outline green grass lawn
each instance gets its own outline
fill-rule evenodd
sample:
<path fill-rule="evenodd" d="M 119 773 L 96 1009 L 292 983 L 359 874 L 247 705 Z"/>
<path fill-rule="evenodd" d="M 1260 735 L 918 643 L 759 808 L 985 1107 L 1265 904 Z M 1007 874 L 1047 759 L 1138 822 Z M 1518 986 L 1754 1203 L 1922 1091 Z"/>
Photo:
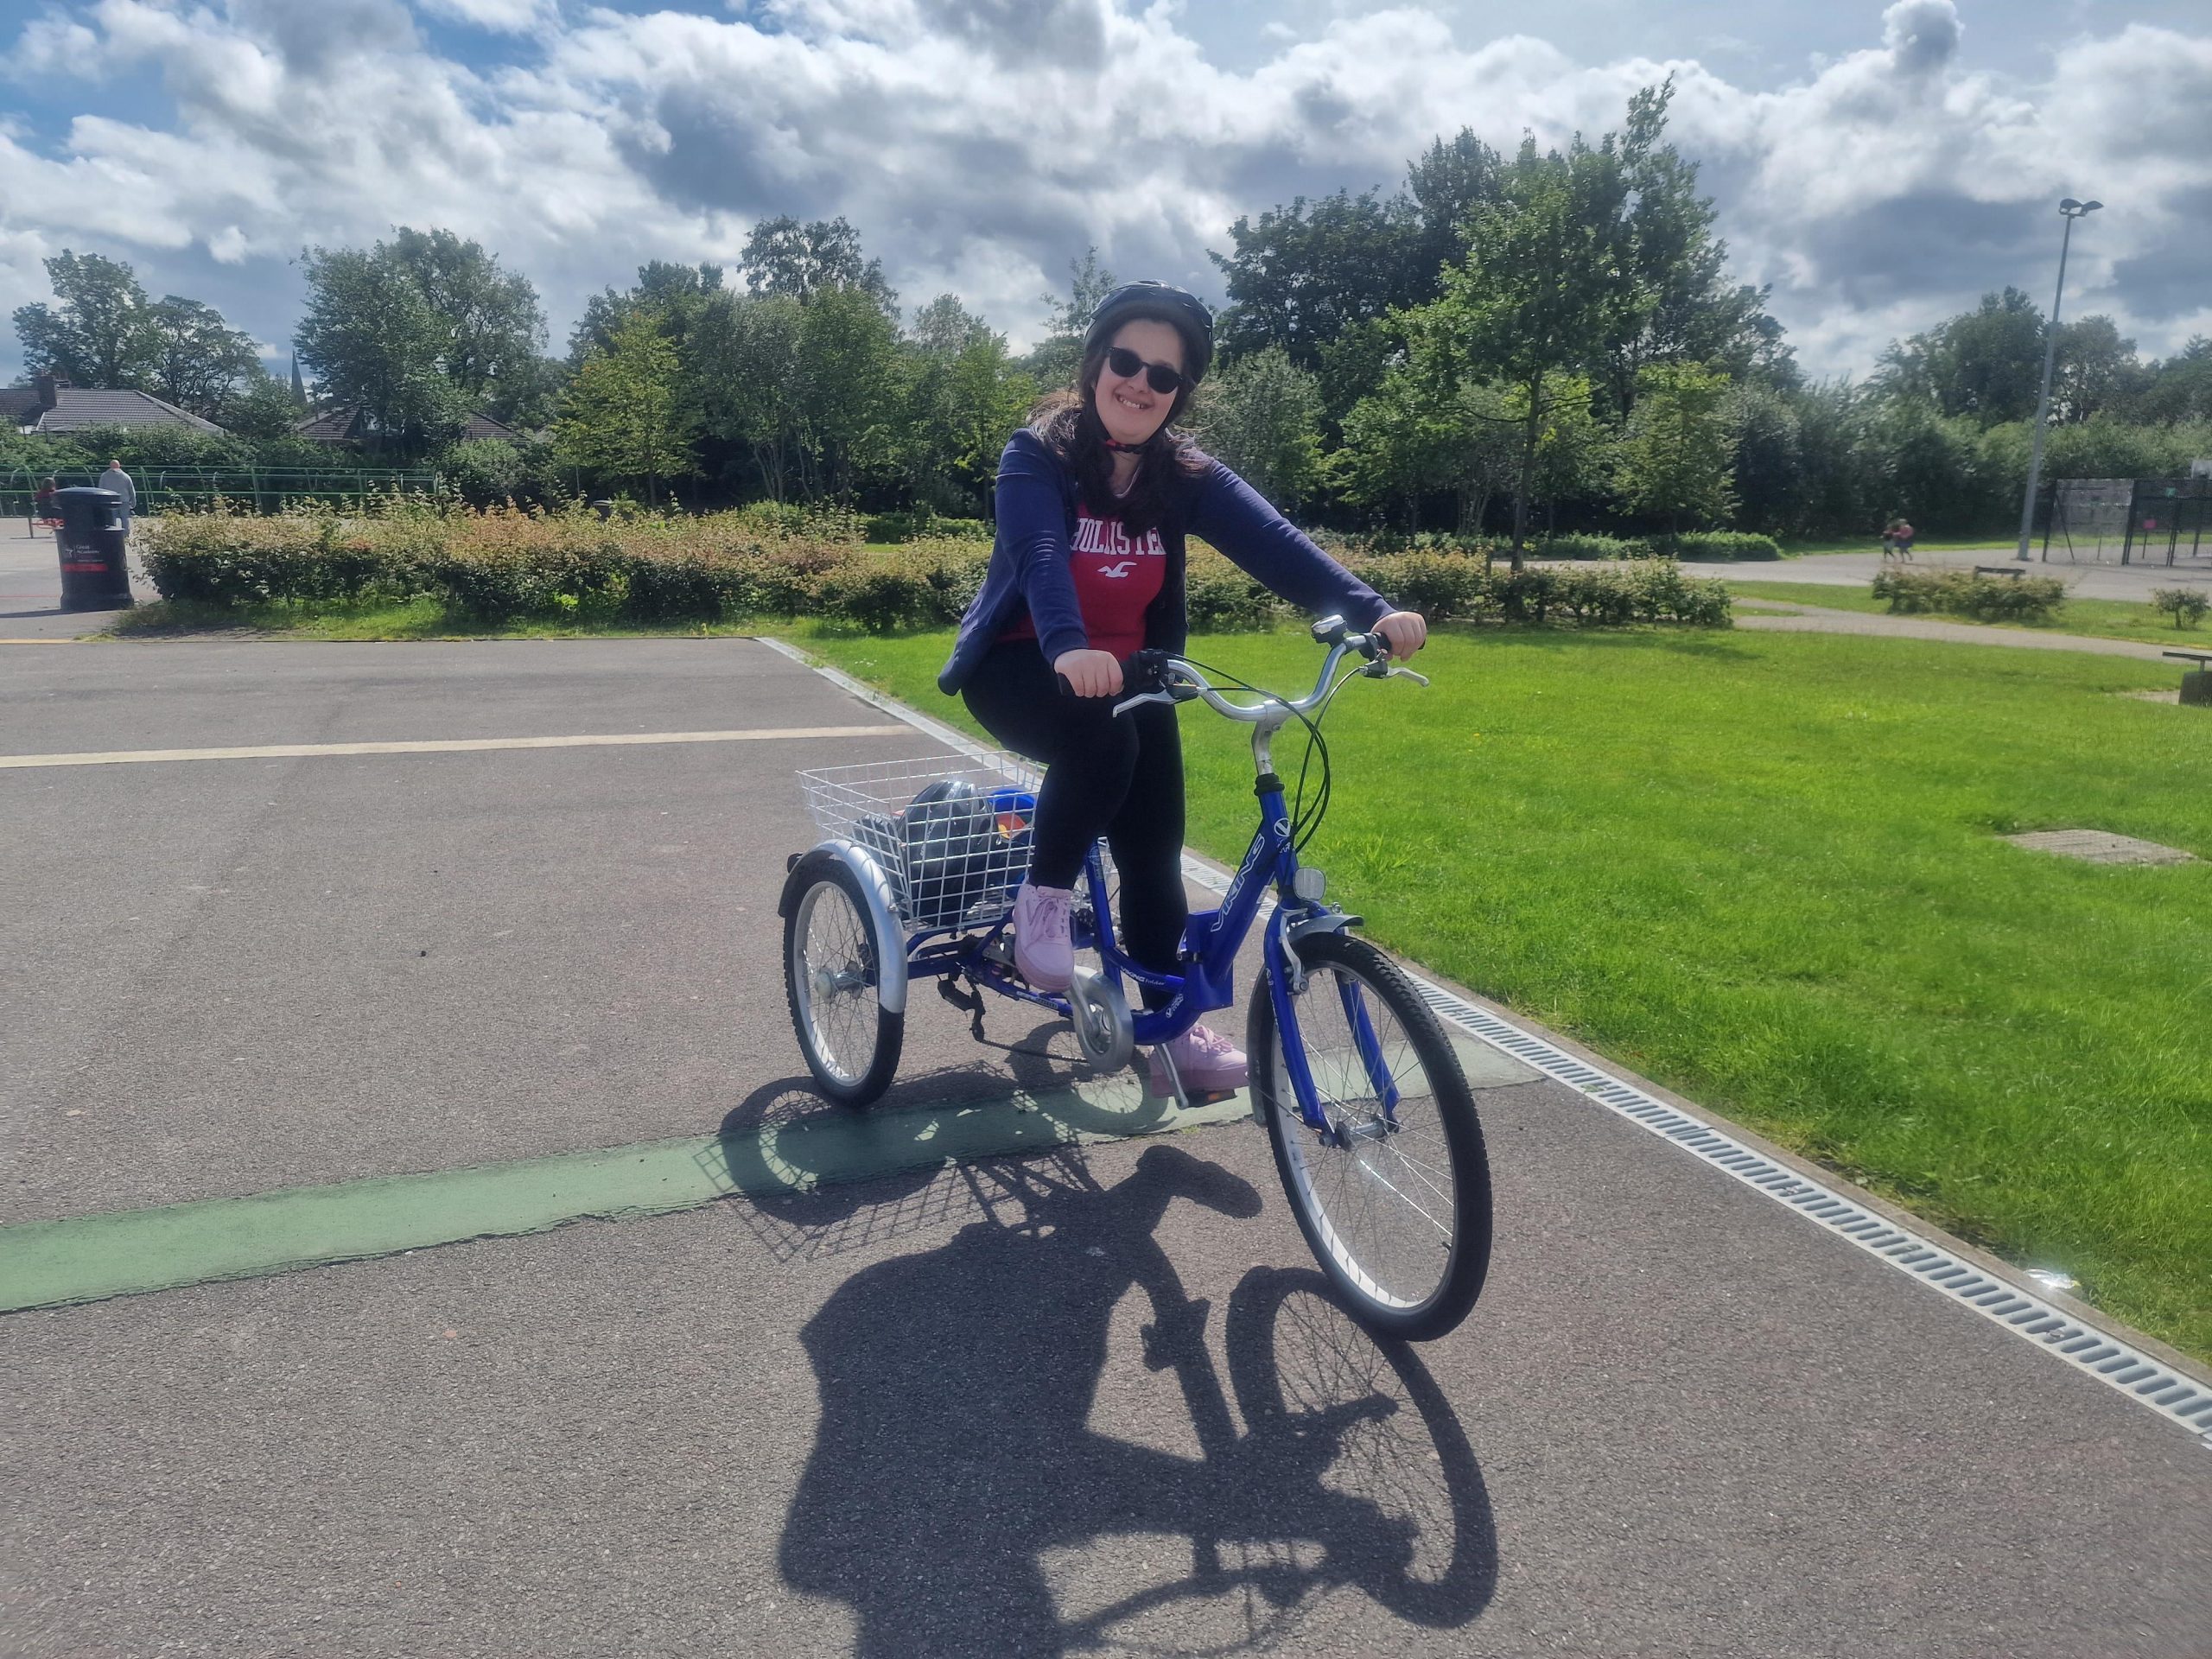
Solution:
<path fill-rule="evenodd" d="M 1974 619 L 1939 613 L 1916 613 L 1928 620 L 2141 641 L 2191 650 L 2212 650 L 2212 628 L 2176 629 L 2171 619 L 2143 602 L 2076 597 L 2067 599 L 2050 621 L 1980 623 Z M 1888 601 L 1875 598 L 1867 588 L 1731 578 L 1726 580 L 1732 593 L 1740 598 L 1764 599 L 1862 613 L 1891 614 Z"/>
<path fill-rule="evenodd" d="M 2101 1306 L 2202 1357 L 2212 1351 L 2212 866 L 2098 868 L 2012 848 L 1997 834 L 2039 828 L 2101 827 L 2212 855 L 2212 716 L 2114 694 L 2171 685 L 2162 667 L 2126 660 L 1836 635 L 1442 633 L 1421 661 L 1435 686 L 1352 685 L 1330 717 L 1338 803 L 1310 853 L 1381 942 L 1793 1146 L 2020 1264 L 2064 1268 Z M 1186 710 L 1194 846 L 1233 860 L 1249 836 L 1250 761 L 1240 732 L 1199 709 Z M 810 648 L 934 715 L 974 728 L 931 682 L 950 641 L 937 633 L 891 639 L 815 639 Z M 1260 683 L 1304 690 L 1318 661 L 1302 634 L 1205 638 L 1192 653 Z"/>

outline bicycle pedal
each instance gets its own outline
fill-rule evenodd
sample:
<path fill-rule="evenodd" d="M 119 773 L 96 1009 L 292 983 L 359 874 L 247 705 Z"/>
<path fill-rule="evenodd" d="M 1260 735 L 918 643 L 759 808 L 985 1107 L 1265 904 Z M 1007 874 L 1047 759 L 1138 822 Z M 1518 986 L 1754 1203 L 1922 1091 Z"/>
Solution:
<path fill-rule="evenodd" d="M 983 1001 L 980 991 L 972 989 L 963 990 L 949 976 L 937 980 L 938 993 L 950 1004 L 972 1014 L 980 1015 L 982 1010 Z"/>

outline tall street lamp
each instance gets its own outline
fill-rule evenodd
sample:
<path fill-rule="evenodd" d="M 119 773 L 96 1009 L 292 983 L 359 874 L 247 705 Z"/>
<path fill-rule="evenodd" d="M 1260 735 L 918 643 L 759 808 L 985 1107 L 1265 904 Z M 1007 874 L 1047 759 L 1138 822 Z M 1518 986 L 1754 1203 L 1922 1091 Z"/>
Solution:
<path fill-rule="evenodd" d="M 2097 200 L 2083 202 L 2071 198 L 2062 200 L 2058 207 L 2066 222 L 2062 241 L 2062 253 L 2048 336 L 2039 397 L 2031 436 L 2031 456 L 2023 506 L 2017 557 L 2021 563 L 2029 560 L 2044 434 L 2047 421 L 2068 249 L 2073 222 L 2103 207 Z"/>

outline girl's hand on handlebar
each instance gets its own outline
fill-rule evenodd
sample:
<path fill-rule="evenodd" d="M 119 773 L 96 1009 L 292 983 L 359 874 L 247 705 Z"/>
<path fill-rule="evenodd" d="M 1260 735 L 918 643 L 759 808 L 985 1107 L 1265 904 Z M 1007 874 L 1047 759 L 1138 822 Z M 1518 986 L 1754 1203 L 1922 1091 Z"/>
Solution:
<path fill-rule="evenodd" d="M 1402 660 L 1409 658 L 1421 649 L 1426 641 L 1427 632 L 1425 620 L 1419 613 L 1399 611 L 1386 615 L 1376 623 L 1372 632 L 1381 636 L 1387 644 L 1392 657 Z"/>
<path fill-rule="evenodd" d="M 1066 680 L 1074 695 L 1085 697 L 1103 697 L 1118 695 L 1124 686 L 1121 663 L 1109 652 L 1086 649 L 1064 652 L 1052 662 L 1055 672 Z"/>

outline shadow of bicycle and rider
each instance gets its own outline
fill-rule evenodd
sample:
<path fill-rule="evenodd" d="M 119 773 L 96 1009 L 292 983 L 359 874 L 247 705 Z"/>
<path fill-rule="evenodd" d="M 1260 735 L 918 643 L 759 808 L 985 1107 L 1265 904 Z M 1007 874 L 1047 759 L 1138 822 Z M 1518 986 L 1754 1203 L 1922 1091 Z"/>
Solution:
<path fill-rule="evenodd" d="M 985 1155 L 961 1145 L 964 1122 L 993 1113 L 995 1152 L 1048 1156 L 1054 1147 L 1079 1136 L 1122 1138 L 1160 1129 L 1171 1116 L 1171 1102 L 1147 1093 L 1134 1070 L 1107 1077 L 1082 1060 L 1064 1020 L 1041 1020 L 1001 1040 L 978 1039 L 990 1054 L 970 1064 L 943 1066 L 902 1078 L 868 1110 L 854 1113 L 824 1101 L 804 1075 L 774 1079 L 753 1089 L 724 1114 L 717 1139 L 715 1175 L 746 1192 L 752 1201 L 735 1211 L 778 1262 L 821 1258 L 972 1218 L 971 1195 L 939 1179 L 948 1157 Z M 1029 1103 L 1026 1116 L 1009 1120 L 1003 1109 L 1019 1100 Z M 865 1183 L 850 1179 L 855 1167 L 865 1170 Z"/>
<path fill-rule="evenodd" d="M 1047 1655 L 1128 1646 L 1153 1652 L 1232 1652 L 1277 1645 L 1334 1592 L 1357 1589 L 1401 1619 L 1430 1628 L 1464 1625 L 1488 1605 L 1497 1577 L 1494 1530 L 1478 1463 L 1440 1389 L 1409 1348 L 1378 1343 L 1343 1314 L 1310 1268 L 1252 1268 L 1218 1312 L 1187 1294 L 1156 1229 L 1178 1198 L 1241 1219 L 1258 1215 L 1261 1198 L 1249 1183 L 1173 1145 L 1158 1144 L 1115 1186 L 1100 1185 L 1080 1154 L 966 1166 L 937 1184 L 964 1192 L 969 1222 L 939 1247 L 875 1263 L 844 1282 L 800 1333 L 820 1388 L 820 1428 L 786 1521 L 779 1564 L 793 1587 L 849 1605 L 865 1659 Z M 1141 1364 L 1172 1376 L 1189 1425 L 1174 1437 L 1110 1433 L 1128 1386 L 1111 1382 L 1116 1309 L 1128 1298 L 1141 1311 Z M 1134 1573 L 1114 1541 L 1171 1539 L 1167 1568 Z M 1144 1439 L 1197 1446 L 1196 1457 L 1158 1449 Z M 1207 1335 L 1217 1319 L 1226 1386 Z M 1154 1411 L 1165 1389 L 1137 1389 Z"/>

